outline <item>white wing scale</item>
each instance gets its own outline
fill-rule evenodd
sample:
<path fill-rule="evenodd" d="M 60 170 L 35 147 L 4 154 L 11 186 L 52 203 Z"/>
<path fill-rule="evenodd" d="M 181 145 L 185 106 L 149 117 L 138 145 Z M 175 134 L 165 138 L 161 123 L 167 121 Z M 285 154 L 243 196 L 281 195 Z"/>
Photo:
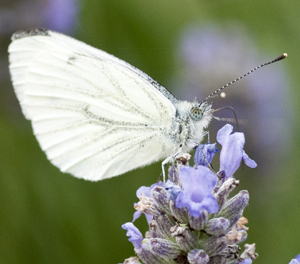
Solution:
<path fill-rule="evenodd" d="M 140 167 L 167 156 L 168 152 L 165 137 L 172 125 L 172 118 L 175 114 L 175 108 L 173 104 L 176 100 L 172 95 L 148 76 L 137 69 L 109 54 L 66 36 L 50 31 L 41 31 L 37 35 L 27 36 L 30 34 L 17 35 L 9 48 L 10 57 L 10 69 L 15 90 L 25 116 L 32 121 L 34 132 L 41 146 L 53 164 L 59 167 L 62 171 L 71 173 L 77 177 L 95 181 L 119 175 L 135 168 Z"/>

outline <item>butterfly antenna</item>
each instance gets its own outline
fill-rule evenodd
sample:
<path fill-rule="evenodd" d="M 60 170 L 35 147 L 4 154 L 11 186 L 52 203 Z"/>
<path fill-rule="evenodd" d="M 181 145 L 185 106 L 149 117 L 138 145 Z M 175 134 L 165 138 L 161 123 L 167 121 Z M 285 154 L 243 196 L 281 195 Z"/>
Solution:
<path fill-rule="evenodd" d="M 247 76 L 258 69 L 270 64 L 274 63 L 283 59 L 287 57 L 288 56 L 287 53 L 285 53 L 275 59 L 271 61 L 260 65 L 256 67 L 242 76 L 234 80 L 229 83 L 228 83 L 212 93 L 203 100 L 204 101 L 205 101 L 210 98 L 220 93 L 220 91 L 232 84 L 241 79 Z"/>

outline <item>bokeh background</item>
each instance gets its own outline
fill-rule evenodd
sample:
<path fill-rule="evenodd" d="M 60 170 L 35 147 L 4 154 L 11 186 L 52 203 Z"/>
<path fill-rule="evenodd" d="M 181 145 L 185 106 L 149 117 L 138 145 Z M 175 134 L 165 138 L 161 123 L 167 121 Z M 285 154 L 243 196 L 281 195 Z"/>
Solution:
<path fill-rule="evenodd" d="M 254 263 L 287 263 L 300 252 L 299 234 L 300 202 L 299 152 L 300 134 L 299 119 L 300 79 L 300 2 L 296 0 L 254 0 L 250 1 L 222 0 L 147 0 L 0 0 L 0 263 L 120 263 L 134 254 L 132 245 L 127 239 L 125 230 L 120 229 L 122 224 L 132 220 L 133 203 L 137 201 L 135 192 L 142 185 L 149 186 L 156 181 L 161 171 L 159 163 L 130 172 L 123 176 L 95 183 L 84 181 L 62 173 L 47 160 L 33 135 L 30 122 L 23 117 L 11 84 L 8 69 L 7 49 L 12 32 L 30 27 L 44 27 L 70 35 L 121 58 L 146 72 L 161 83 L 180 99 L 193 100 L 197 96 L 200 100 L 216 89 L 260 64 L 287 52 L 290 56 L 285 60 L 262 69 L 228 88 L 226 99 L 214 98 L 214 107 L 233 106 L 242 121 L 247 120 L 247 125 L 240 124 L 240 129 L 246 136 L 245 150 L 259 164 L 256 169 L 241 168 L 234 176 L 242 182 L 237 190 L 246 189 L 250 191 L 250 203 L 243 214 L 249 219 L 248 243 L 256 243 L 259 257 Z M 226 123 L 213 120 L 210 130 L 211 142 L 215 140 L 216 131 Z M 146 220 L 142 217 L 135 222 L 144 234 L 147 227 Z M 215 115 L 232 118 L 231 111 L 223 111 Z M 218 168 L 218 157 L 216 157 L 214 166 Z"/>

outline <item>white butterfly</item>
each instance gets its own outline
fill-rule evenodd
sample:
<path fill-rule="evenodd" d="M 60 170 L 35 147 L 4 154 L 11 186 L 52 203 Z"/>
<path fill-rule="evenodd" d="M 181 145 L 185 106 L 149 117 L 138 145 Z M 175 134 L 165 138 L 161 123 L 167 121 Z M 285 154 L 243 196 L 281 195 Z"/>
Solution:
<path fill-rule="evenodd" d="M 42 29 L 34 29 L 26 31 L 18 32 L 13 35 L 9 51 L 10 70 L 14 88 L 26 118 L 32 121 L 33 130 L 42 148 L 46 153 L 49 160 L 62 171 L 70 173 L 77 177 L 95 181 L 119 175 L 131 170 L 173 155 L 179 151 L 188 152 L 200 142 L 205 134 L 204 130 L 212 119 L 211 105 L 205 101 L 200 103 L 196 102 L 179 101 L 174 96 L 158 83 L 146 74 L 127 63 L 105 52 L 92 47 L 65 35 Z"/>

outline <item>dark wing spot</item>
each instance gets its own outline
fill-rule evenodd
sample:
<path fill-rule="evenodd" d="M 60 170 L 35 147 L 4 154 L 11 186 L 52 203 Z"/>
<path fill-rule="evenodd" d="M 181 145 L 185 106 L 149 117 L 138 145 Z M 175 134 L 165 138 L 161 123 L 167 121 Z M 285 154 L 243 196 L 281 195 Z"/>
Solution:
<path fill-rule="evenodd" d="M 31 29 L 19 31 L 15 32 L 12 36 L 12 41 L 26 37 L 39 35 L 46 36 L 50 36 L 49 31 L 47 29 L 39 28 L 31 28 Z"/>
<path fill-rule="evenodd" d="M 70 56 L 68 59 L 67 63 L 71 65 L 74 64 L 75 60 L 76 62 L 77 57 L 73 56 Z"/>
<path fill-rule="evenodd" d="M 179 134 L 181 134 L 182 130 L 182 126 L 183 125 L 179 124 L 179 132 L 178 130 Z"/>

